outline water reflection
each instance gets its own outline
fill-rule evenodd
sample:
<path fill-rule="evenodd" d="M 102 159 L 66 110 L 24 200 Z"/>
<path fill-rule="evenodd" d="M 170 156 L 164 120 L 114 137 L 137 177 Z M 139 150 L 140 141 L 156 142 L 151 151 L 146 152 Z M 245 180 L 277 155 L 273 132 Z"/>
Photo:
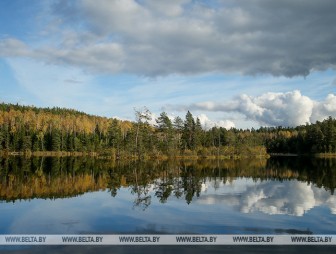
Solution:
<path fill-rule="evenodd" d="M 332 214 L 336 214 L 336 200 L 333 194 L 336 183 L 336 160 L 285 158 L 265 160 L 217 161 L 181 161 L 149 162 L 120 162 L 116 163 L 108 160 L 99 160 L 91 158 L 25 158 L 0 158 L 0 200 L 10 202 L 37 198 L 50 199 L 72 197 L 89 192 L 101 190 L 108 190 L 112 197 L 116 197 L 121 189 L 128 188 L 130 193 L 133 197 L 133 207 L 144 211 L 150 206 L 154 198 L 164 205 L 171 199 L 184 199 L 187 204 L 197 203 L 202 204 L 223 204 L 228 205 L 243 213 L 261 212 L 267 214 L 285 214 L 297 216 L 301 216 L 314 207 L 319 206 L 325 206 L 329 208 Z"/>
<path fill-rule="evenodd" d="M 270 181 L 262 182 L 251 182 L 245 179 L 232 181 L 232 185 L 242 185 L 243 181 L 245 188 L 241 190 L 236 190 L 229 188 L 224 183 L 221 187 L 221 194 L 205 194 L 200 197 L 197 202 L 210 205 L 219 204 L 219 203 L 232 206 L 242 213 L 252 213 L 257 211 L 272 215 L 277 214 L 282 214 L 298 216 L 302 216 L 311 209 L 316 206 L 325 206 L 329 208 L 332 214 L 336 214 L 336 197 L 332 195 L 328 192 L 311 184 L 309 184 L 295 180 L 279 182 Z"/>

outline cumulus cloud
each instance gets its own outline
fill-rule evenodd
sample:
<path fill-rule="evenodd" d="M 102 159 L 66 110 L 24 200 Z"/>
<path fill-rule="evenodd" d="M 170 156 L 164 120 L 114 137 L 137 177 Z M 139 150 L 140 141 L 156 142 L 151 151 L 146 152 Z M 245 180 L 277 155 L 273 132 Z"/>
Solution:
<path fill-rule="evenodd" d="M 201 114 L 197 116 L 199 119 L 203 128 L 207 130 L 212 128 L 213 127 L 222 127 L 226 129 L 230 129 L 235 127 L 235 123 L 230 120 L 224 120 L 216 121 L 210 120 L 206 114 Z"/>
<path fill-rule="evenodd" d="M 286 214 L 298 216 L 302 216 L 305 212 L 313 208 L 317 203 L 321 203 L 315 199 L 314 192 L 311 185 L 308 185 L 304 183 L 289 181 L 291 182 L 287 182 L 273 185 L 269 184 L 262 184 L 258 186 L 250 188 L 248 192 L 243 194 L 242 202 L 240 204 L 240 211 L 245 213 L 249 213 L 259 211 L 269 214 Z"/>
<path fill-rule="evenodd" d="M 329 94 L 324 101 L 320 102 L 315 102 L 311 118 L 312 123 L 313 122 L 324 119 L 330 116 L 335 117 L 336 117 L 336 96 L 333 94 Z"/>
<path fill-rule="evenodd" d="M 223 203 L 228 204 L 234 207 L 242 213 L 247 213 L 262 212 L 266 214 L 285 214 L 295 216 L 302 216 L 311 209 L 318 206 L 325 205 L 329 207 L 331 213 L 335 215 L 336 209 L 336 198 L 327 191 L 323 189 L 315 187 L 314 185 L 301 182 L 294 180 L 296 181 L 286 181 L 277 183 L 268 181 L 264 182 L 256 182 L 245 189 L 238 192 L 238 193 L 234 190 L 228 191 L 223 195 L 212 194 L 208 195 L 205 193 L 201 195 L 197 202 L 204 204 L 214 204 Z"/>
<path fill-rule="evenodd" d="M 60 0 L 52 6 L 50 15 L 58 29 L 50 31 L 49 36 L 57 37 L 58 42 L 33 44 L 13 38 L 1 39 L 0 44 L 0 56 L 22 56 L 36 58 L 50 63 L 75 65 L 92 71 L 113 73 L 124 72 L 148 76 L 163 76 L 173 74 L 196 74 L 212 72 L 250 74 L 270 74 L 276 76 L 286 76 L 307 75 L 314 70 L 323 70 L 335 67 L 336 16 L 334 12 L 336 5 L 334 0 L 277 1 L 261 0 L 194 1 L 188 0 L 159 1 L 149 0 L 86 0 L 68 1 Z"/>
<path fill-rule="evenodd" d="M 167 106 L 167 108 L 184 111 L 187 109 L 190 110 L 198 110 L 220 112 L 235 112 L 243 114 L 248 120 L 252 120 L 257 122 L 261 125 L 272 126 L 296 126 L 308 123 L 313 123 L 319 120 L 321 121 L 329 116 L 336 117 L 336 96 L 333 94 L 329 94 L 324 101 L 316 101 L 306 96 L 302 95 L 300 91 L 296 90 L 295 91 L 284 93 L 266 93 L 255 97 L 244 94 L 228 102 L 224 103 L 206 102 L 193 104 L 189 105 Z"/>

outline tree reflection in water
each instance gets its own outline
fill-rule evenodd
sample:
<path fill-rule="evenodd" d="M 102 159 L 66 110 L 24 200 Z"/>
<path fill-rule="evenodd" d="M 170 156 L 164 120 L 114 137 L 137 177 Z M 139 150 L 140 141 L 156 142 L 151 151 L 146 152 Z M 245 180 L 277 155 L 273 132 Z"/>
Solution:
<path fill-rule="evenodd" d="M 0 158 L 0 199 L 9 202 L 15 202 L 16 200 L 40 198 L 49 199 L 71 197 L 94 191 L 108 190 L 113 198 L 117 195 L 120 188 L 128 188 L 135 197 L 133 204 L 134 208 L 145 210 L 151 205 L 152 198 L 156 197 L 161 203 L 166 203 L 172 197 L 180 199 L 184 198 L 189 205 L 196 199 L 202 200 L 202 193 L 206 188 L 207 184 L 211 184 L 214 189 L 243 177 L 252 179 L 256 182 L 262 182 L 268 180 L 275 180 L 279 181 L 294 180 L 307 184 L 312 184 L 318 188 L 323 188 L 333 195 L 336 183 L 336 159 L 286 158 L 272 158 L 268 160 L 222 160 L 186 161 L 147 161 L 143 162 L 135 161 L 115 161 L 78 157 L 36 157 L 30 158 L 16 157 Z M 245 209 L 254 209 L 250 207 Z"/>

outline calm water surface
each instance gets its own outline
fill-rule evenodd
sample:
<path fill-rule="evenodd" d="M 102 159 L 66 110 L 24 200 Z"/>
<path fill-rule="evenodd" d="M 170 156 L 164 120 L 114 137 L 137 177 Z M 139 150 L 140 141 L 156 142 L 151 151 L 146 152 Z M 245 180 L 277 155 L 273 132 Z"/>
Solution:
<path fill-rule="evenodd" d="M 274 158 L 266 160 L 218 161 L 148 162 L 144 163 L 131 162 L 115 163 L 110 161 L 74 158 L 36 158 L 32 159 L 18 158 L 2 159 L 0 161 L 0 234 L 72 234 L 83 233 L 102 234 L 145 233 L 234 234 L 336 234 L 336 199 L 334 192 L 336 185 L 336 160 L 302 158 Z"/>
<path fill-rule="evenodd" d="M 84 160 L 76 158 L 50 158 L 29 160 L 21 158 L 6 160 L 1 163 L 1 179 L 0 230 L 1 234 L 50 233 L 188 233 L 244 234 L 295 233 L 336 234 L 336 198 L 333 194 L 335 185 L 336 165 L 335 161 L 327 160 L 304 161 L 299 159 L 274 159 L 267 161 L 218 161 L 166 163 L 135 163 L 113 164 L 109 161 L 95 161 L 91 159 Z"/>

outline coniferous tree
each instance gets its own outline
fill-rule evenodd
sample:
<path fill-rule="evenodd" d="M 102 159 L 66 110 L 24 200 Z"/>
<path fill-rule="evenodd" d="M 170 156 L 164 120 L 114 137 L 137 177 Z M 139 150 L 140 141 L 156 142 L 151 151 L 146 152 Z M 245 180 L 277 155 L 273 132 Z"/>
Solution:
<path fill-rule="evenodd" d="M 176 132 L 176 139 L 175 137 L 176 148 L 181 148 L 181 144 L 182 134 L 184 126 L 184 123 L 182 119 L 178 116 L 174 118 L 173 126 Z"/>
<path fill-rule="evenodd" d="M 121 129 L 119 125 L 119 121 L 117 119 L 113 119 L 108 129 L 108 134 L 109 146 L 110 146 L 117 149 L 118 153 L 122 143 L 122 133 Z"/>
<path fill-rule="evenodd" d="M 190 111 L 188 111 L 185 118 L 183 131 L 182 136 L 183 144 L 186 150 L 187 149 L 193 149 L 194 147 L 194 139 L 195 125 L 195 121 Z"/>
<path fill-rule="evenodd" d="M 204 142 L 203 130 L 200 122 L 200 120 L 197 116 L 195 125 L 194 130 L 194 147 L 196 148 L 202 146 Z"/>
<path fill-rule="evenodd" d="M 54 130 L 52 133 L 51 140 L 51 151 L 60 151 L 61 149 L 61 136 L 59 131 L 58 130 Z"/>
<path fill-rule="evenodd" d="M 173 132 L 173 125 L 167 114 L 164 112 L 162 112 L 158 118 L 156 120 L 158 130 L 162 133 L 163 138 L 163 146 L 165 151 L 167 151 L 172 148 Z"/>

